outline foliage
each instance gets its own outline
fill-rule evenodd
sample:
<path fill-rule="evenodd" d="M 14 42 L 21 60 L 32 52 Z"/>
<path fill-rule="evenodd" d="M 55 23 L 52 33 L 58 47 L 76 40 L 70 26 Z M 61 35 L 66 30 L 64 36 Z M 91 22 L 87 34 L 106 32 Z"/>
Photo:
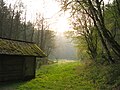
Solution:
<path fill-rule="evenodd" d="M 44 49 L 47 56 L 49 56 L 55 47 L 55 32 L 51 30 L 45 30 L 45 33 L 44 38 L 45 36 L 44 43 Z"/>
<path fill-rule="evenodd" d="M 71 40 L 74 44 L 77 49 L 77 55 L 78 59 L 82 60 L 82 61 L 86 59 L 87 60 L 89 58 L 88 53 L 87 46 L 84 36 L 80 35 L 76 35 L 76 31 L 67 31 L 64 33 L 67 38 L 70 39 L 71 39 Z"/>
<path fill-rule="evenodd" d="M 101 1 L 99 0 L 94 1 L 90 0 L 85 1 L 83 0 L 61 0 L 62 9 L 66 11 L 67 10 L 71 10 L 71 14 L 73 26 L 74 30 L 77 30 L 77 35 L 81 34 L 80 35 L 84 36 L 86 43 L 87 48 L 88 46 L 88 50 L 87 50 L 89 54 L 92 58 L 92 59 L 96 61 L 96 60 L 103 59 L 108 62 L 111 63 L 117 62 L 115 61 L 118 59 L 119 59 L 120 52 L 119 51 L 120 47 L 119 42 L 119 26 L 120 28 L 119 19 L 119 0 L 114 0 L 114 2 L 106 5 L 104 5 L 104 1 L 102 0 Z M 96 32 L 96 36 L 95 34 Z"/>
<path fill-rule="evenodd" d="M 120 32 L 119 33 L 120 26 L 120 22 L 119 24 L 120 19 L 119 15 L 117 11 L 117 9 L 115 3 L 111 3 L 113 4 L 107 4 L 105 7 L 105 17 L 104 15 L 105 20 L 105 24 L 107 28 L 111 31 L 113 36 L 115 37 L 118 37 Z M 118 38 L 114 38 L 118 41 L 118 42 L 120 41 L 116 39 Z M 109 21 L 109 22 L 108 23 L 108 21 Z"/>
<path fill-rule="evenodd" d="M 79 66 L 77 71 L 80 76 L 82 75 L 84 79 L 86 79 L 95 85 L 96 89 L 99 90 L 115 90 L 113 89 L 117 90 L 119 89 L 120 81 L 120 76 L 119 78 L 120 70 L 119 72 L 120 66 L 120 64 L 104 65 L 99 64 L 97 65 L 94 63 L 90 63 L 92 64 L 86 64 L 88 65 L 84 64 L 81 68 L 81 66 Z"/>

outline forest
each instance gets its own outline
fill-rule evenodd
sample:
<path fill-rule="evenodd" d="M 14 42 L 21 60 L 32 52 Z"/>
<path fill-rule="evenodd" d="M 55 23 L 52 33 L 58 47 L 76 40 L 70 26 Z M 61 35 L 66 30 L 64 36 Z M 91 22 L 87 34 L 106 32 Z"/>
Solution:
<path fill-rule="evenodd" d="M 44 16 L 40 13 L 36 13 L 36 18 L 35 22 L 27 21 L 26 9 L 21 0 L 13 6 L 9 5 L 5 5 L 7 4 L 2 0 L 0 2 L 0 37 L 5 38 L 24 41 L 29 42 L 33 42 L 37 44 L 46 55 L 47 56 L 44 60 L 38 59 L 37 64 L 36 74 L 36 78 L 26 82 L 20 82 L 16 84 L 11 84 L 0 86 L 3 90 L 7 87 L 11 89 L 20 90 L 49 90 L 120 90 L 120 39 L 120 0 L 109 0 L 106 4 L 104 0 L 55 0 L 60 4 L 61 8 L 60 12 L 69 12 L 70 16 L 69 18 L 72 29 L 64 32 L 64 38 L 56 35 L 56 31 L 49 29 L 49 24 Z M 66 44 L 66 47 L 64 47 L 65 43 L 65 37 L 70 43 L 74 44 L 71 46 L 71 44 Z M 64 48 L 60 50 L 57 46 L 58 45 Z M 76 58 L 74 54 L 76 49 Z M 68 60 L 60 60 L 62 59 L 70 59 Z M 74 46 L 75 50 L 73 50 L 73 46 Z"/>
<path fill-rule="evenodd" d="M 17 2 L 12 6 L 11 4 L 7 6 L 3 0 L 1 0 L 0 3 L 0 37 L 2 38 L 6 38 L 15 40 L 19 40 L 23 41 L 32 42 L 36 43 L 43 51 L 45 51 L 47 56 L 49 56 L 49 55 L 51 51 L 54 47 L 54 42 L 55 32 L 51 30 L 49 30 L 49 24 L 47 24 L 46 20 L 44 18 L 40 13 L 36 13 L 37 16 L 35 21 L 34 23 L 30 21 L 26 21 L 27 16 L 26 15 L 26 9 L 23 3 L 22 2 L 22 1 Z"/>

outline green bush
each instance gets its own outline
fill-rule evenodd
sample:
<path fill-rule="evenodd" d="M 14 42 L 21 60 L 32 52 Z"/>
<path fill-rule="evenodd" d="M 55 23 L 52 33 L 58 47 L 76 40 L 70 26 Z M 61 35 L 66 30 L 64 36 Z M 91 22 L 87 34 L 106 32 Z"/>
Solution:
<path fill-rule="evenodd" d="M 89 82 L 92 83 L 97 90 L 110 90 L 114 88 L 119 87 L 120 83 L 120 64 L 103 65 L 98 65 L 97 63 L 97 65 L 94 63 L 93 63 L 86 65 L 87 64 L 83 64 L 82 67 L 81 65 L 77 71 L 80 77 L 81 75 L 84 79 L 85 80 L 91 81 Z"/>

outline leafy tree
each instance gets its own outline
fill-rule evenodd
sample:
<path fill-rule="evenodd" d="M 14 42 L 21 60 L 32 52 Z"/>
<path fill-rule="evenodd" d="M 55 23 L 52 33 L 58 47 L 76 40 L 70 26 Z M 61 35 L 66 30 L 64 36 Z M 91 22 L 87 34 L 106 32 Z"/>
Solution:
<path fill-rule="evenodd" d="M 120 56 L 120 46 L 113 36 L 109 29 L 106 28 L 105 22 L 104 11 L 105 13 L 104 1 L 102 0 L 61 0 L 62 2 L 62 6 L 63 4 L 62 9 L 66 10 L 65 11 L 69 9 L 70 9 L 72 14 L 70 15 L 74 16 L 76 14 L 80 15 L 77 17 L 81 20 L 82 18 L 80 17 L 84 16 L 84 17 L 88 16 L 89 19 L 88 20 L 91 20 L 92 24 L 93 22 L 92 27 L 93 27 L 97 28 L 95 29 L 98 34 L 98 35 L 103 47 L 104 47 L 104 50 L 107 56 L 110 63 L 114 63 L 115 62 L 112 57 L 111 53 L 111 49 L 119 58 Z M 88 26 L 86 28 L 86 30 L 90 27 Z M 91 24 L 87 21 L 86 21 L 88 25 L 88 23 Z M 86 25 L 86 24 L 84 25 L 85 27 Z"/>
<path fill-rule="evenodd" d="M 4 0 L 1 0 L 0 3 L 0 36 L 2 37 L 3 36 L 4 26 L 6 19 L 8 11 L 7 7 L 6 7 L 4 2 L 2 1 Z"/>
<path fill-rule="evenodd" d="M 34 25 L 29 21 L 28 23 L 27 21 L 26 28 L 26 33 L 27 31 L 26 36 L 26 41 L 33 42 L 34 37 L 33 39 L 34 35 L 35 28 L 34 30 Z"/>
<path fill-rule="evenodd" d="M 55 32 L 51 30 L 45 30 L 45 35 L 44 46 L 45 44 L 44 48 L 46 55 L 49 56 L 54 49 L 55 47 Z"/>
<path fill-rule="evenodd" d="M 84 61 L 82 60 L 87 60 L 89 58 L 88 53 L 87 45 L 85 39 L 83 35 L 78 34 L 79 31 L 77 30 L 73 31 L 67 31 L 64 33 L 67 38 L 72 40 L 70 41 L 74 43 L 76 48 L 77 48 L 77 55 L 78 59 Z M 77 32 L 77 36 L 76 34 Z"/>
<path fill-rule="evenodd" d="M 4 38 L 19 39 L 20 35 L 20 34 L 22 31 L 22 26 L 21 28 L 22 24 L 21 18 L 22 10 L 21 8 L 23 7 L 21 3 L 18 3 L 18 6 L 16 3 L 13 7 L 13 9 L 11 5 L 10 4 L 8 8 L 3 1 L 3 0 L 0 2 L 0 12 L 1 10 L 0 15 L 0 36 Z"/>

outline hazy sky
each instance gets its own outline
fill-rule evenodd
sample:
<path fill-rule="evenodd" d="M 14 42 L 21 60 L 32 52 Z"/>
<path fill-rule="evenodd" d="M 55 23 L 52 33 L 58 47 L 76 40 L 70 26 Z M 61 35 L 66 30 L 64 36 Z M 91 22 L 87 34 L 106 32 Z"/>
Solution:
<path fill-rule="evenodd" d="M 58 15 L 59 10 L 60 11 L 60 7 L 59 3 L 54 0 L 21 0 L 22 1 L 24 4 L 27 10 L 27 20 L 29 20 L 34 21 L 36 17 L 36 13 L 42 13 L 46 19 L 50 22 L 51 28 L 55 29 L 57 31 L 61 32 L 71 29 L 67 18 L 69 17 L 69 14 L 68 13 L 60 15 L 60 13 Z M 8 3 L 12 3 L 14 6 L 15 2 L 19 2 L 20 0 L 7 0 L 3 0 L 6 1 Z M 106 4 L 108 1 L 108 0 L 104 0 Z"/>

